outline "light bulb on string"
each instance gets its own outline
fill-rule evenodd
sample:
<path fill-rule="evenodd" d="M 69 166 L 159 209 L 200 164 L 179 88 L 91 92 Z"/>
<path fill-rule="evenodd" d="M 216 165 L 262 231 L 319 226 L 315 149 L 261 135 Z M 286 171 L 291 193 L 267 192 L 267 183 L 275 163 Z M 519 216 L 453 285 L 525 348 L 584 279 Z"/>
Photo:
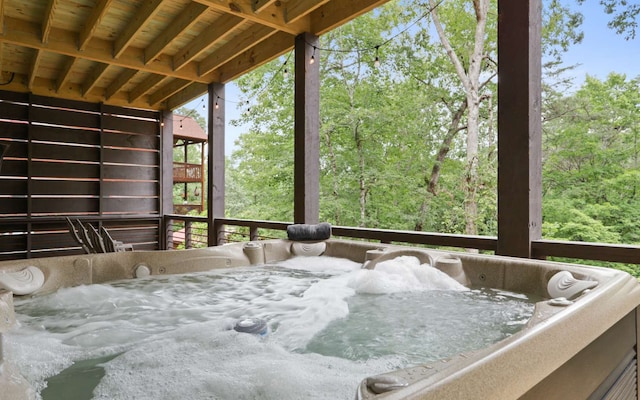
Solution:
<path fill-rule="evenodd" d="M 374 67 L 378 68 L 380 66 L 379 51 L 379 45 L 375 47 L 375 49 L 376 55 L 375 53 Z"/>
<path fill-rule="evenodd" d="M 180 120 L 179 130 L 180 128 L 182 131 L 183 127 L 182 120 Z"/>
<path fill-rule="evenodd" d="M 309 61 L 309 64 L 314 64 L 315 62 L 315 56 L 316 46 L 313 47 L 313 52 Z"/>
<path fill-rule="evenodd" d="M 287 65 L 287 61 L 285 61 L 283 65 L 284 69 L 283 70 L 283 76 L 286 80 L 288 77 L 288 72 Z"/>
<path fill-rule="evenodd" d="M 219 109 L 219 105 L 218 101 L 220 97 L 218 96 L 217 96 L 214 107 L 216 108 L 214 109 Z"/>

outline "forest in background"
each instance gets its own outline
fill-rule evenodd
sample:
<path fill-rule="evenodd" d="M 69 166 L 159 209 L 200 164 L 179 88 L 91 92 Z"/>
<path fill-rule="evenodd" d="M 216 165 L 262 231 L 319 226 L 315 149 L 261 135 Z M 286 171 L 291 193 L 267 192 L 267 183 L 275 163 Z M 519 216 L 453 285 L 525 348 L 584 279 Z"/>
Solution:
<path fill-rule="evenodd" d="M 321 180 L 320 219 L 336 225 L 486 235 L 497 235 L 497 168 L 496 1 L 484 0 L 408 1 L 395 0 L 321 37 L 316 58 L 321 70 Z M 547 239 L 613 243 L 640 244 L 640 173 L 638 169 L 640 122 L 640 77 L 630 77 L 613 72 L 603 81 L 592 76 L 576 87 L 562 58 L 566 49 L 582 40 L 581 15 L 555 0 L 548 0 L 543 13 L 543 237 Z M 251 107 L 235 123 L 247 127 L 227 164 L 226 215 L 235 218 L 293 221 L 293 99 L 292 58 L 287 54 L 236 81 Z M 621 12 L 616 0 L 604 0 L 611 8 L 611 27 L 633 41 L 637 12 L 618 18 Z M 616 266 L 640 276 L 639 265 Z"/>

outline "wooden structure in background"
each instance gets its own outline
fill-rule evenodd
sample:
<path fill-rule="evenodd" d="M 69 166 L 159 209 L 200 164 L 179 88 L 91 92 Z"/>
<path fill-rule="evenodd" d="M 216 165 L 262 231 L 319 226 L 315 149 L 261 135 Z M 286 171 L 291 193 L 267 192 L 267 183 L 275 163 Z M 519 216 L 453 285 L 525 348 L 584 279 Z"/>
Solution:
<path fill-rule="evenodd" d="M 183 186 L 183 197 L 184 201 L 180 203 L 174 203 L 173 212 L 176 214 L 187 214 L 191 211 L 194 210 L 200 213 L 205 209 L 205 197 L 204 193 L 206 189 L 205 182 L 204 166 L 206 161 L 205 152 L 205 146 L 208 141 L 208 137 L 200 125 L 192 118 L 187 116 L 173 115 L 173 127 L 174 151 L 183 151 L 184 162 L 173 162 L 173 185 L 179 185 Z M 189 146 L 200 146 L 200 163 L 189 162 L 188 152 Z M 198 184 L 195 189 L 194 197 L 199 198 L 199 204 L 188 203 L 188 183 L 193 183 Z"/>
<path fill-rule="evenodd" d="M 72 254 L 80 250 L 69 234 L 63 216 L 80 217 L 97 227 L 106 226 L 117 241 L 136 244 L 137 249 L 159 249 L 160 207 L 160 133 L 157 112 L 129 109 L 105 105 L 55 99 L 25 94 L 0 91 L 0 141 L 9 141 L 11 145 L 4 157 L 0 179 L 0 259 L 7 259 Z"/>

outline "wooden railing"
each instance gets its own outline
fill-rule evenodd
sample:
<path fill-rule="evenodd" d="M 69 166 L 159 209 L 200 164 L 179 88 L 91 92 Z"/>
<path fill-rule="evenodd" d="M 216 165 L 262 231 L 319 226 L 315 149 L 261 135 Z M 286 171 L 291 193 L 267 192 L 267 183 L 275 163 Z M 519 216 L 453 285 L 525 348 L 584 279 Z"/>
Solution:
<path fill-rule="evenodd" d="M 384 243 L 399 243 L 418 244 L 440 248 L 475 249 L 495 253 L 497 249 L 497 237 L 391 230 L 353 227 L 333 226 L 331 234 L 335 237 L 339 237 L 368 240 Z M 592 260 L 636 264 L 640 264 L 640 246 L 630 245 L 544 240 L 537 240 L 532 242 L 532 251 L 535 258 L 562 257 L 583 260 Z M 286 237 L 285 231 L 290 223 L 284 222 L 220 218 L 214 220 L 214 230 L 218 235 L 211 243 L 215 245 L 234 241 L 249 240 L 253 241 L 269 238 Z M 170 221 L 182 221 L 186 224 L 201 223 L 203 227 L 196 235 L 197 240 L 192 237 L 189 241 L 204 247 L 207 241 L 206 236 L 207 217 L 191 217 L 175 215 L 165 216 Z"/>
<path fill-rule="evenodd" d="M 208 247 L 208 223 L 206 217 L 180 215 L 165 215 L 165 220 L 166 249 L 181 249 Z"/>
<path fill-rule="evenodd" d="M 195 182 L 202 182 L 203 171 L 202 165 L 198 164 L 186 163 L 181 163 L 173 162 L 173 177 L 174 183 Z"/>

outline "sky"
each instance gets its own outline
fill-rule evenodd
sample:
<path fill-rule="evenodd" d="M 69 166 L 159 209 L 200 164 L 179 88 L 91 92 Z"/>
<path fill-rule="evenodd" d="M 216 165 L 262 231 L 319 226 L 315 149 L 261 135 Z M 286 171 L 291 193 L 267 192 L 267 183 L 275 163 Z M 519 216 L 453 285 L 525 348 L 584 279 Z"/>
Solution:
<path fill-rule="evenodd" d="M 579 64 L 571 73 L 574 77 L 575 84 L 580 85 L 588 74 L 602 80 L 611 72 L 625 73 L 629 79 L 640 76 L 640 31 L 636 38 L 628 41 L 608 27 L 609 16 L 605 14 L 599 0 L 586 0 L 583 5 L 578 6 L 575 0 L 560 0 L 563 4 L 582 13 L 584 17 L 582 28 L 584 35 L 582 43 L 572 46 L 563 58 L 566 66 Z M 230 156 L 234 148 L 234 143 L 244 128 L 231 126 L 230 121 L 239 118 L 242 109 L 238 109 L 237 104 L 243 100 L 241 94 L 235 84 L 232 82 L 227 84 L 225 89 L 226 93 L 225 97 L 228 101 L 225 118 L 226 122 L 225 155 Z M 195 109 L 206 118 L 206 110 L 202 109 L 202 102 L 200 97 L 184 106 L 189 109 Z"/>
<path fill-rule="evenodd" d="M 582 44 L 574 45 L 564 57 L 565 63 L 569 65 L 578 63 L 583 64 L 574 70 L 577 81 L 581 83 L 587 74 L 594 76 L 602 80 L 611 72 L 625 73 L 629 79 L 640 76 L 640 31 L 635 39 L 627 41 L 623 35 L 616 34 L 614 30 L 607 27 L 609 16 L 604 13 L 602 7 L 597 0 L 586 0 L 582 6 L 576 6 L 573 0 L 563 0 L 563 3 L 568 4 L 582 12 L 584 19 L 582 27 L 585 36 Z"/>

